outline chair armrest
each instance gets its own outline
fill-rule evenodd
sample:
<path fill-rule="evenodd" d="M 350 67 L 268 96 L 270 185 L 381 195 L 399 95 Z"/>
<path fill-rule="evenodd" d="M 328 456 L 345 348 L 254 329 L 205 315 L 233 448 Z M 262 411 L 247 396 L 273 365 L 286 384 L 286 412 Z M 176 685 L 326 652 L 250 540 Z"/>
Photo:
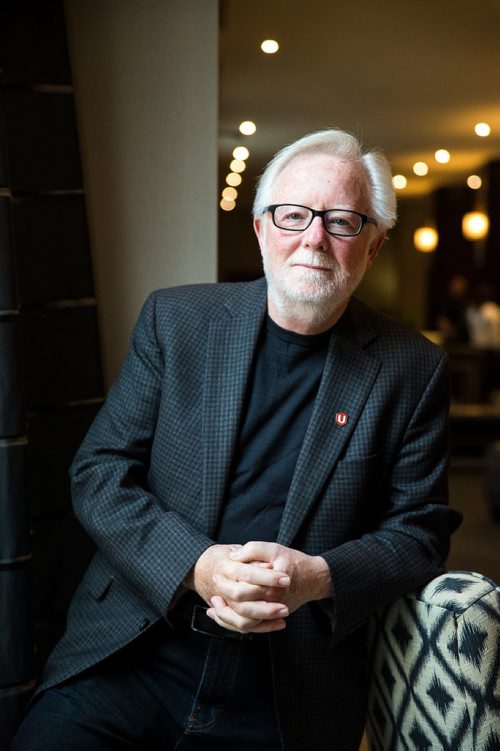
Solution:
<path fill-rule="evenodd" d="M 402 597 L 372 617 L 368 628 L 367 653 L 371 678 L 368 709 L 367 732 L 370 749 L 384 751 L 407 748 L 461 750 L 500 748 L 500 588 L 491 580 L 473 572 L 451 571 L 436 578 L 421 589 Z"/>

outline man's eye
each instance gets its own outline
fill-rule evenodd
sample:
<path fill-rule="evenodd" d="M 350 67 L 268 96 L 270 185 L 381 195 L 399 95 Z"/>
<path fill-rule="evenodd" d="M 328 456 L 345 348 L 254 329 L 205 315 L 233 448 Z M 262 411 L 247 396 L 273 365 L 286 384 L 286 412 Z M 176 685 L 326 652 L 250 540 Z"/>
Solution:
<path fill-rule="evenodd" d="M 292 224 L 296 223 L 300 223 L 304 221 L 307 213 L 294 210 L 290 210 L 279 217 L 280 221 L 284 223 Z"/>
<path fill-rule="evenodd" d="M 355 221 L 353 216 L 346 214 L 333 214 L 331 215 L 327 215 L 327 227 L 333 231 L 337 229 L 342 229 L 348 232 L 353 232 L 357 229 L 357 225 Z"/>

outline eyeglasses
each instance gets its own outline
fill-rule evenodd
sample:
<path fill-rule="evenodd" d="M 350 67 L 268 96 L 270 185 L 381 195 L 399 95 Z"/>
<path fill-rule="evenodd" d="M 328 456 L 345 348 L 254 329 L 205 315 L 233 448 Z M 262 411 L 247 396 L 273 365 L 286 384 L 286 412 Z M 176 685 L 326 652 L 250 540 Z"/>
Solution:
<path fill-rule="evenodd" d="M 268 206 L 263 209 L 263 213 L 270 212 L 275 226 L 280 229 L 294 231 L 303 231 L 308 228 L 316 216 L 321 217 L 326 231 L 332 235 L 342 237 L 350 237 L 359 235 L 365 223 L 378 224 L 374 219 L 358 212 L 341 209 L 334 209 L 318 211 L 305 206 L 292 204 L 278 204 Z"/>

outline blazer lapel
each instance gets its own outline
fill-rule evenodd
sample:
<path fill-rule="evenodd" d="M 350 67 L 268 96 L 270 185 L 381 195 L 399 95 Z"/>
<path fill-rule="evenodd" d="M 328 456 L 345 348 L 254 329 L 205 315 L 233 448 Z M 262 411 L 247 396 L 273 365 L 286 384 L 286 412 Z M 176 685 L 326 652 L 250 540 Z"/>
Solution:
<path fill-rule="evenodd" d="M 333 472 L 334 468 L 356 425 L 380 368 L 380 361 L 362 348 L 374 335 L 369 325 L 357 331 L 351 306 L 333 330 L 323 375 L 312 415 L 297 462 L 280 527 L 278 542 L 290 546 L 300 527 L 318 498 L 324 485 Z"/>
<path fill-rule="evenodd" d="M 248 378 L 266 307 L 265 284 L 250 287 L 250 293 L 243 300 L 239 297 L 237 307 L 227 303 L 226 315 L 211 322 L 209 333 L 204 388 L 202 434 L 204 457 L 203 496 L 204 516 L 207 534 L 214 536 L 224 498 L 243 405 Z"/>

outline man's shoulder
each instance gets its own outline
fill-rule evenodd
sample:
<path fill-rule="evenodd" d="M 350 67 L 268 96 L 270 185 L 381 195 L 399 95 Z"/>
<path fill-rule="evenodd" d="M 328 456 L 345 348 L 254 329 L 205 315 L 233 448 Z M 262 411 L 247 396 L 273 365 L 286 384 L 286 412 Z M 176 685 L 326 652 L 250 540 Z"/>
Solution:
<path fill-rule="evenodd" d="M 413 352 L 417 355 L 423 356 L 432 360 L 438 360 L 445 356 L 444 350 L 433 342 L 417 329 L 408 323 L 397 318 L 387 313 L 373 308 L 356 298 L 351 301 L 351 314 L 357 328 L 366 334 L 367 325 L 372 334 L 373 346 L 381 352 L 387 352 L 393 358 L 398 351 L 401 355 Z"/>
<path fill-rule="evenodd" d="M 266 281 L 262 279 L 253 282 L 211 283 L 191 284 L 156 290 L 149 295 L 143 307 L 139 320 L 139 329 L 154 328 L 159 336 L 172 335 L 174 331 L 180 336 L 194 337 L 198 340 L 205 335 L 212 322 L 217 321 L 229 321 L 243 318 L 250 321 L 255 317 L 262 318 L 266 305 Z"/>
<path fill-rule="evenodd" d="M 230 307 L 234 305 L 251 306 L 264 298 L 266 287 L 264 278 L 249 282 L 221 282 L 190 284 L 156 290 L 149 296 L 158 310 L 185 309 L 199 314 L 209 313 L 213 315 L 220 309 Z"/>

